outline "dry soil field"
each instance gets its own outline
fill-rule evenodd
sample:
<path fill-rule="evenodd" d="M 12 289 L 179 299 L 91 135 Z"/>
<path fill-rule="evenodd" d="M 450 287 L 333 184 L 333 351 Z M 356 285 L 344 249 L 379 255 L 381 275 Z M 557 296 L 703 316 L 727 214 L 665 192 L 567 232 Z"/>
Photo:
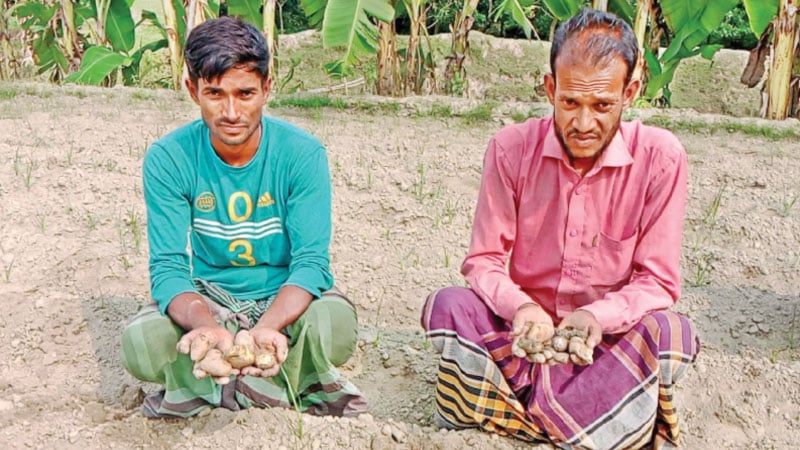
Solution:
<path fill-rule="evenodd" d="M 199 115 L 194 105 L 178 92 L 64 87 L 0 83 L 0 305 L 0 438 L 8 448 L 306 448 L 397 449 L 529 448 L 517 442 L 477 432 L 443 432 L 430 427 L 436 362 L 417 325 L 420 307 L 429 290 L 462 282 L 457 271 L 466 249 L 485 145 L 490 135 L 512 119 L 501 104 L 490 119 L 454 117 L 459 108 L 472 112 L 475 104 L 454 103 L 449 112 L 426 115 L 414 101 L 383 108 L 272 108 L 268 113 L 288 119 L 318 135 L 328 147 L 334 187 L 333 269 L 339 283 L 357 304 L 362 327 L 360 347 L 345 371 L 367 395 L 372 413 L 353 419 L 317 418 L 284 410 L 214 411 L 190 420 L 147 420 L 139 413 L 140 394 L 155 387 L 141 384 L 124 373 L 118 360 L 118 341 L 123 324 L 148 298 L 147 241 L 140 171 L 144 151 L 155 138 Z M 800 264 L 799 141 L 796 137 L 756 137 L 773 124 L 680 112 L 635 111 L 631 114 L 661 121 L 681 116 L 675 131 L 688 151 L 691 166 L 689 202 L 683 255 L 684 296 L 676 308 L 694 320 L 703 341 L 702 353 L 679 391 L 685 449 L 791 449 L 800 443 L 800 306 L 797 276 Z"/>

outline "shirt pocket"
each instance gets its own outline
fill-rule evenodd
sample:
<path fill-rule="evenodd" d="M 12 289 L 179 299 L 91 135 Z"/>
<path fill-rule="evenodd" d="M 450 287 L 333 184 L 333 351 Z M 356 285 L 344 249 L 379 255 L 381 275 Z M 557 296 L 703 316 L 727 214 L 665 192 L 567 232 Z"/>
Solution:
<path fill-rule="evenodd" d="M 601 232 L 598 236 L 597 245 L 594 252 L 590 282 L 592 286 L 614 286 L 625 283 L 629 280 L 632 270 L 632 259 L 638 236 L 638 230 L 630 236 L 623 239 L 615 239 Z"/>

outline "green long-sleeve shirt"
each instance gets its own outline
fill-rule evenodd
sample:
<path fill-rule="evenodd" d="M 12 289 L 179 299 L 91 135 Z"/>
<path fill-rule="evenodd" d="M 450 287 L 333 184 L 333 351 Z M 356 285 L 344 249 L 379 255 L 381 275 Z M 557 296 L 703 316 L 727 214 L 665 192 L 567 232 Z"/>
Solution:
<path fill-rule="evenodd" d="M 151 293 L 163 314 L 172 299 L 180 293 L 195 292 L 193 277 L 213 282 L 241 300 L 256 299 L 272 296 L 284 285 L 296 285 L 317 297 L 334 283 L 329 268 L 329 247 L 331 231 L 331 188 L 327 157 L 323 146 L 315 137 L 288 123 L 274 118 L 262 117 L 262 141 L 252 160 L 243 167 L 234 167 L 223 162 L 213 149 L 208 128 L 201 119 L 187 124 L 155 142 L 147 152 L 143 169 L 145 202 L 147 207 Z"/>

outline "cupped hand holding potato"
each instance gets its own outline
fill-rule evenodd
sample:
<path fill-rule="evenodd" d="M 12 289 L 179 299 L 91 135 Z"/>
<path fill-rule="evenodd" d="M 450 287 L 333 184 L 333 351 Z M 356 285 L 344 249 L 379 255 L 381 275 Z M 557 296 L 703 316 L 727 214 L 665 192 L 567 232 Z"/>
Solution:
<path fill-rule="evenodd" d="M 233 344 L 233 336 L 224 328 L 220 326 L 203 326 L 192 330 L 183 335 L 177 344 L 177 352 L 189 355 L 192 361 L 202 360 L 210 349 L 217 348 L 224 354 Z"/>
<path fill-rule="evenodd" d="M 585 332 L 588 337 L 586 339 L 586 344 L 592 349 L 602 341 L 602 327 L 591 312 L 579 309 L 566 316 L 559 324 L 558 328 L 565 329 L 571 329 Z"/>
<path fill-rule="evenodd" d="M 231 375 L 237 375 L 239 371 L 226 362 L 223 356 L 233 346 L 233 337 L 225 328 L 218 326 L 202 326 L 194 329 L 183 335 L 176 346 L 177 352 L 189 355 L 191 360 L 194 361 L 193 373 L 199 380 L 209 375 L 219 384 L 228 384 Z"/>
<path fill-rule="evenodd" d="M 552 319 L 548 313 L 538 305 L 534 303 L 526 303 L 518 308 L 512 322 L 512 330 L 511 335 L 514 342 L 512 348 L 518 349 L 518 344 L 520 339 L 529 339 L 538 342 L 543 342 L 551 339 L 554 333 L 554 327 Z"/>
<path fill-rule="evenodd" d="M 265 326 L 258 326 L 251 329 L 249 333 L 253 340 L 255 345 L 255 356 L 256 360 L 255 365 L 242 368 L 240 374 L 261 377 L 272 377 L 279 373 L 281 364 L 285 361 L 289 349 L 287 337 L 278 330 L 275 330 Z"/>

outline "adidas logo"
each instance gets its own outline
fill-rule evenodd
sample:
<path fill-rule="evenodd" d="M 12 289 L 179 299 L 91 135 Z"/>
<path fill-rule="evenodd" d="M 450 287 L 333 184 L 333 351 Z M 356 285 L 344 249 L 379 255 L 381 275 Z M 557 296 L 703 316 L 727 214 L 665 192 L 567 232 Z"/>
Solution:
<path fill-rule="evenodd" d="M 260 196 L 257 203 L 257 207 L 267 207 L 273 205 L 275 202 L 273 198 L 271 196 L 269 192 L 267 192 Z"/>

